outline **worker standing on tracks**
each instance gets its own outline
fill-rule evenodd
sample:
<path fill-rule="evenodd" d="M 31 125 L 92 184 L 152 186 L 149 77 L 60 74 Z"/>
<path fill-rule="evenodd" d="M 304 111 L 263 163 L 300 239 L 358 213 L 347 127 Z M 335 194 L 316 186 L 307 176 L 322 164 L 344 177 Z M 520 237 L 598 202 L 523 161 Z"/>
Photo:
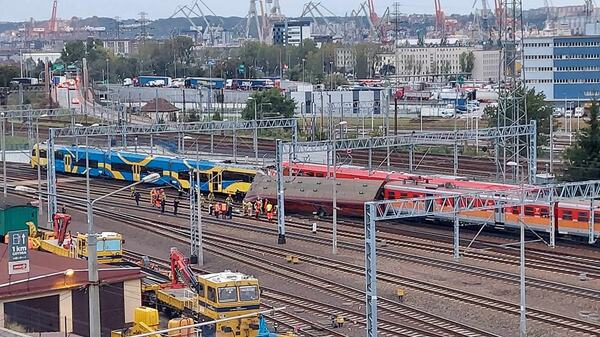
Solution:
<path fill-rule="evenodd" d="M 267 200 L 267 203 L 265 209 L 268 221 L 271 222 L 273 218 L 273 205 L 269 202 Z"/>
<path fill-rule="evenodd" d="M 180 202 L 179 197 L 177 198 L 175 198 L 173 204 L 173 212 L 174 216 L 177 216 L 179 204 Z"/>
<path fill-rule="evenodd" d="M 136 186 L 132 186 L 130 189 L 130 196 L 133 198 L 134 197 L 136 192 L 135 187 Z"/>
<path fill-rule="evenodd" d="M 138 192 L 136 191 L 134 195 L 134 199 L 136 203 L 137 206 L 139 206 L 139 204 L 141 196 L 140 192 Z"/>
<path fill-rule="evenodd" d="M 152 206 L 154 207 L 156 204 L 157 194 L 157 190 L 154 188 L 152 188 L 150 194 L 150 201 Z"/>
<path fill-rule="evenodd" d="M 212 203 L 214 202 L 215 198 L 214 194 L 212 193 L 214 192 L 209 192 L 208 197 L 208 201 Z"/>
<path fill-rule="evenodd" d="M 161 213 L 163 213 L 164 215 L 166 203 L 166 195 L 163 189 L 161 189 L 160 192 L 160 203 Z"/>
<path fill-rule="evenodd" d="M 257 199 L 254 205 L 255 216 L 257 220 L 259 217 L 261 212 L 261 208 L 262 202 L 260 199 Z"/>
<path fill-rule="evenodd" d="M 227 211 L 226 214 L 229 219 L 232 219 L 233 205 L 234 200 L 233 199 L 231 194 L 229 194 L 225 201 L 227 207 Z"/>

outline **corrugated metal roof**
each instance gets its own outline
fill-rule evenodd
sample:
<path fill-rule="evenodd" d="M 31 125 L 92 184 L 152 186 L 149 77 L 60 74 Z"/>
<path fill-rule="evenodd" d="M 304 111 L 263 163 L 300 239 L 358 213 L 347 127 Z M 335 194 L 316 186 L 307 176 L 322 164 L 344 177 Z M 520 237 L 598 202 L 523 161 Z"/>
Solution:
<path fill-rule="evenodd" d="M 30 249 L 29 253 L 30 265 L 30 273 L 24 274 L 13 275 L 9 277 L 8 272 L 8 245 L 4 244 L 0 244 L 0 298 L 13 297 L 17 296 L 20 297 L 37 293 L 43 293 L 52 290 L 84 286 L 88 284 L 87 267 L 87 260 L 82 260 L 63 257 L 44 252 Z M 106 265 L 99 265 L 99 278 L 101 283 L 112 283 L 142 278 L 140 268 L 132 267 L 125 268 L 116 266 Z M 65 276 L 64 273 L 67 269 L 71 269 L 75 271 L 74 275 L 70 277 Z"/>
<path fill-rule="evenodd" d="M 311 200 L 316 202 L 323 201 L 331 201 L 333 194 L 333 179 L 329 179 L 316 177 L 292 176 L 294 177 L 285 176 L 284 181 L 285 198 L 294 199 Z M 337 201 L 340 203 L 362 203 L 378 199 L 384 182 L 382 181 L 351 179 L 336 179 L 337 188 L 336 189 Z M 246 199 L 251 200 L 255 200 L 258 198 L 266 198 L 276 202 L 276 177 L 261 175 L 257 175 L 254 180 L 250 190 L 246 195 Z"/>

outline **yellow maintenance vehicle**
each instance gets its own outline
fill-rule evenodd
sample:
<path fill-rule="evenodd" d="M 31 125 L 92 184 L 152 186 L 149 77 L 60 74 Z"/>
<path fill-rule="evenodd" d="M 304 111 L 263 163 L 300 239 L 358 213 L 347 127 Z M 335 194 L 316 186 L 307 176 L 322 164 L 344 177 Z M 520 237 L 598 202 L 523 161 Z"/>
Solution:
<path fill-rule="evenodd" d="M 34 223 L 28 221 L 30 248 L 48 252 L 57 255 L 67 257 L 83 259 L 87 259 L 88 255 L 88 239 L 87 234 L 78 233 L 74 238 L 68 230 L 71 220 L 71 216 L 67 214 L 57 213 L 53 219 L 53 231 L 42 230 L 38 230 Z M 121 234 L 112 232 L 104 232 L 97 235 L 97 250 L 98 262 L 103 263 L 118 263 L 122 262 L 123 256 L 123 249 L 122 247 L 123 239 Z"/>
<path fill-rule="evenodd" d="M 143 286 L 143 299 L 144 305 L 157 308 L 170 317 L 191 317 L 197 322 L 209 322 L 226 318 L 232 318 L 231 320 L 205 325 L 201 327 L 203 337 L 228 337 L 232 336 L 247 337 L 275 337 L 281 335 L 269 333 L 264 317 L 255 316 L 240 318 L 235 317 L 249 314 L 258 313 L 260 306 L 260 291 L 258 279 L 241 273 L 228 271 L 213 274 L 197 275 L 189 265 L 189 259 L 176 249 L 172 247 L 170 255 L 170 272 L 171 282 L 167 284 L 151 284 Z"/>

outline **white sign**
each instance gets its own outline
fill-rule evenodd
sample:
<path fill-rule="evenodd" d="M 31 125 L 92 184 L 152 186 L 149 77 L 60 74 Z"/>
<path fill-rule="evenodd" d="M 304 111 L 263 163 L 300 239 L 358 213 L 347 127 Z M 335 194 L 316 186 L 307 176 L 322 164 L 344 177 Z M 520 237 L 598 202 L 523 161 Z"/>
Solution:
<path fill-rule="evenodd" d="M 15 275 L 17 274 L 30 273 L 29 260 L 24 260 L 22 261 L 17 261 L 9 262 L 8 265 L 8 271 L 9 275 Z"/>

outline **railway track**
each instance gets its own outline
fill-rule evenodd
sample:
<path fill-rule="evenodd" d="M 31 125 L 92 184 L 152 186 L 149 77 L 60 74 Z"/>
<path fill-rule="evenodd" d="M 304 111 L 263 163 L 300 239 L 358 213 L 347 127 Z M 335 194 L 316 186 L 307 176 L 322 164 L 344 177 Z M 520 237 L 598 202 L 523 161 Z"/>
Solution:
<path fill-rule="evenodd" d="M 387 273 L 380 273 L 380 279 L 385 282 L 396 284 L 400 283 L 421 291 L 462 302 L 515 315 L 518 314 L 518 306 L 514 304 L 484 296 L 467 293 L 462 291 L 438 285 Z M 592 323 L 587 322 L 557 314 L 535 309 L 529 309 L 530 318 L 565 329 L 578 332 L 589 331 L 600 333 L 600 327 Z M 206 243 L 213 246 L 217 240 L 229 240 L 221 245 L 216 254 L 222 254 L 227 249 L 227 245 L 232 245 L 229 249 L 232 256 L 242 254 L 239 250 L 240 242 L 261 254 L 269 254 L 281 258 L 286 252 L 281 249 L 276 249 L 269 247 L 261 247 L 255 242 L 240 240 L 232 240 L 223 238 L 219 239 L 215 233 L 210 233 Z M 302 261 L 309 261 L 313 264 L 343 272 L 362 276 L 364 266 L 345 264 L 338 261 L 331 261 L 319 256 L 311 256 L 307 254 L 301 254 Z M 135 217 L 135 222 L 140 223 L 146 221 L 156 227 L 157 222 Z M 180 232 L 181 238 L 187 238 L 187 231 L 181 228 Z M 255 255 L 248 254 L 246 258 L 257 263 Z M 170 231 L 174 230 L 172 224 L 163 224 L 170 227 Z M 354 294 L 354 299 L 358 296 Z"/>
<path fill-rule="evenodd" d="M 345 335 L 335 330 L 314 322 L 299 315 L 293 313 L 289 310 L 270 313 L 266 315 L 270 320 L 282 327 L 287 327 L 290 331 L 297 330 L 302 332 L 303 336 L 312 337 L 344 337 Z M 150 262 L 160 270 L 149 270 L 141 266 L 142 271 L 156 283 L 164 283 L 169 281 L 169 277 L 165 274 L 170 272 L 170 265 L 168 260 L 132 251 L 126 250 L 124 253 L 124 257 L 131 265 L 140 267 L 137 263 L 144 256 L 149 257 Z M 281 302 L 271 300 L 270 294 L 272 293 L 284 296 L 289 294 L 282 294 L 276 290 L 261 286 L 262 293 L 261 296 L 261 309 L 270 309 L 279 308 L 285 305 L 289 305 L 293 308 L 312 311 L 314 309 L 307 305 L 297 307 L 298 303 L 296 303 L 292 300 L 284 298 Z M 194 267 L 191 269 L 198 273 L 210 273 L 210 271 L 204 270 Z"/>
<path fill-rule="evenodd" d="M 582 273 L 586 273 L 589 278 L 600 278 L 600 260 L 571 256 L 560 256 L 554 253 L 538 251 L 528 248 L 528 268 L 532 268 L 569 275 L 578 276 Z M 452 254 L 452 242 L 450 237 L 438 234 L 439 240 L 449 244 L 444 246 L 432 241 L 431 234 L 414 231 L 410 233 L 411 238 L 403 239 L 397 236 L 384 233 L 379 234 L 379 240 L 385 240 L 389 246 L 423 250 L 448 255 Z M 380 248 L 380 256 L 392 258 L 440 267 L 444 264 L 446 269 L 473 273 L 483 276 L 489 276 L 495 274 L 496 278 L 515 281 L 515 275 L 507 273 L 493 272 L 483 268 L 476 270 L 473 266 L 469 271 L 467 266 L 460 264 L 451 265 L 448 261 L 428 258 L 414 254 L 402 253 L 402 254 L 386 248 Z M 501 263 L 515 266 L 519 265 L 518 252 L 505 249 L 500 250 L 497 243 L 493 242 L 478 241 L 474 249 L 464 253 L 464 257 Z M 363 225 L 357 221 L 341 220 L 338 223 L 346 225 L 347 229 L 339 230 L 339 235 L 343 238 L 358 240 L 358 243 L 347 243 L 348 248 L 362 249 L 363 234 L 361 229 Z M 106 185 L 106 193 L 114 190 L 114 182 L 94 180 L 94 188 L 98 193 L 100 186 Z M 307 231 L 306 224 L 296 220 L 288 220 L 288 227 Z M 415 242 L 411 237 L 426 237 L 428 242 Z M 331 234 L 331 229 L 321 223 L 320 226 L 321 230 Z M 122 192 L 119 197 L 128 198 L 127 192 Z M 305 238 L 305 240 L 316 240 L 313 235 Z M 141 200 L 146 202 L 149 198 L 144 194 Z M 573 289 L 572 293 L 581 293 L 580 289 Z M 255 226 L 255 230 L 265 230 L 259 226 Z M 180 207 L 183 211 L 186 207 L 183 202 Z M 387 230 L 394 231 L 395 228 L 391 227 Z M 311 223 L 315 219 L 308 219 Z M 357 231 L 351 227 L 359 228 Z M 72 188 L 67 192 L 73 192 Z"/>
<path fill-rule="evenodd" d="M 383 318 L 379 319 L 381 334 L 392 336 L 498 336 L 460 323 L 455 322 L 413 309 L 404 308 L 393 301 L 385 300 L 380 308 L 382 314 L 386 314 L 392 317 L 400 317 L 404 319 L 413 321 L 420 326 L 416 328 L 403 327 L 396 321 Z M 288 278 L 293 275 L 292 281 L 304 287 L 308 285 L 320 292 L 327 294 L 333 294 L 342 301 L 355 302 L 359 306 L 364 295 L 360 290 L 338 284 L 327 279 L 315 276 L 310 273 L 301 272 L 288 266 L 277 263 L 260 261 L 253 254 L 239 253 L 231 254 L 225 254 L 226 257 L 244 264 L 265 270 L 272 274 Z M 297 296 L 292 296 L 293 302 L 288 299 L 283 299 L 282 296 L 289 298 L 290 294 L 268 288 L 262 287 L 265 291 L 263 298 L 271 299 L 271 292 L 278 294 L 277 300 L 286 305 L 297 305 L 298 302 L 303 303 L 300 308 L 310 306 L 311 308 L 318 307 L 322 308 L 322 318 L 327 319 L 333 314 L 340 314 L 352 321 L 365 325 L 364 313 L 338 305 L 334 305 Z M 230 246 L 235 244 L 235 240 L 229 240 L 226 244 L 218 243 L 209 243 L 204 249 L 216 255 L 223 255 L 224 250 L 231 253 L 237 249 Z M 185 239 L 188 234 L 183 231 L 176 234 L 172 231 L 166 236 L 182 243 L 188 243 Z M 357 292 L 361 292 L 363 296 L 357 297 Z"/>
<path fill-rule="evenodd" d="M 184 230 L 173 228 L 173 225 L 165 222 L 159 222 L 142 217 L 122 214 L 115 214 L 107 210 L 100 209 L 95 213 L 99 215 L 109 216 L 115 220 L 126 222 L 128 225 L 142 228 L 146 231 L 151 231 L 159 234 L 164 237 L 172 239 L 182 243 L 188 244 L 189 233 Z M 427 333 L 427 330 L 419 330 L 413 327 L 402 326 L 397 322 L 389 320 L 388 323 L 397 326 L 393 329 L 388 331 L 390 336 L 398 336 L 398 326 L 402 329 L 412 329 L 414 333 L 408 334 L 400 334 L 403 336 L 496 336 L 476 328 L 470 328 L 471 333 L 465 334 L 459 332 L 440 334 L 439 327 L 429 322 L 422 322 L 412 316 L 412 320 L 425 325 L 431 330 L 437 331 Z M 255 266 L 270 273 L 275 273 L 273 264 L 262 261 L 252 254 L 246 254 L 242 257 L 239 252 L 235 254 L 228 253 L 224 254 L 223 245 L 215 246 L 216 244 L 212 242 L 206 242 L 204 250 L 236 260 L 249 266 Z M 344 291 L 346 300 L 355 302 L 357 306 L 362 305 L 362 298 L 364 298 L 364 291 L 348 287 Z M 342 287 L 331 281 L 319 278 L 319 282 L 325 283 L 318 290 L 319 292 L 332 293 L 334 289 Z M 398 304 L 394 304 L 389 310 L 382 306 L 382 315 L 386 312 L 391 318 L 403 311 L 397 309 Z M 281 277 L 289 278 L 293 268 L 279 265 L 277 268 L 284 269 L 278 272 Z M 437 320 L 443 320 L 440 326 L 448 326 L 448 324 L 452 324 L 460 326 L 460 332 L 466 325 L 438 317 Z M 309 284 L 314 287 L 315 279 L 315 275 L 307 274 L 302 276 L 307 280 L 303 282 L 304 287 Z M 435 316 L 421 311 L 419 315 L 427 315 L 430 321 Z M 291 279 L 296 282 L 300 279 L 297 271 Z M 235 245 L 236 240 L 229 238 L 228 245 Z M 83 205 L 77 205 L 78 208 L 83 211 Z M 383 316 L 379 322 L 386 322 Z M 402 306 L 407 310 L 417 310 Z M 362 317 L 363 313 L 353 313 Z M 381 331 L 385 334 L 386 328 L 384 327 Z M 105 206 L 112 205 L 109 201 Z M 474 335 L 473 331 L 480 331 Z"/>

